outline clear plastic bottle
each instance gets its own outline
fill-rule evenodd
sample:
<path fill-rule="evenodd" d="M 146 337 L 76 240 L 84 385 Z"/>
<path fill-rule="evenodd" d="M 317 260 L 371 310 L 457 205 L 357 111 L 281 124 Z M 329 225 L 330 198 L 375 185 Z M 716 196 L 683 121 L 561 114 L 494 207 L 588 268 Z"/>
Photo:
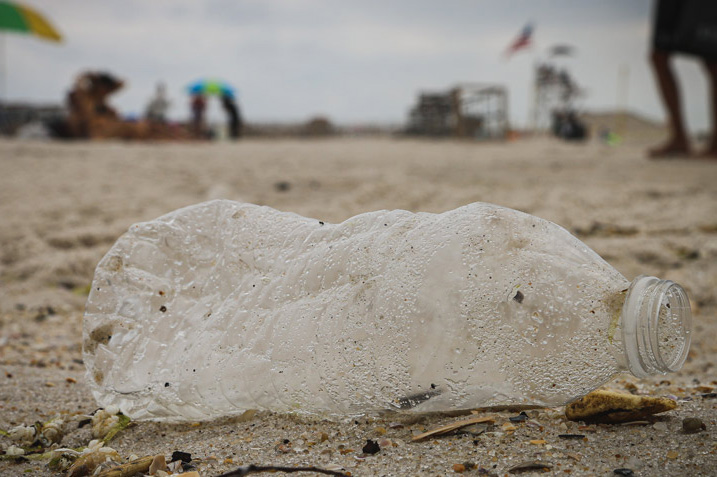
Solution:
<path fill-rule="evenodd" d="M 559 226 L 528 214 L 479 202 L 440 214 L 382 211 L 363 214 L 336 225 L 255 205 L 219 200 L 195 205 L 133 227 L 121 237 L 98 265 L 86 309 L 83 346 L 90 384 L 100 406 L 115 405 L 131 417 L 163 420 L 206 419 L 253 409 L 319 414 L 327 417 L 350 416 L 384 410 L 436 411 L 509 404 L 561 405 L 583 395 L 624 370 L 641 377 L 680 369 L 690 344 L 690 311 L 688 297 L 679 285 L 651 277 L 638 277 L 632 284 L 588 247 Z"/>

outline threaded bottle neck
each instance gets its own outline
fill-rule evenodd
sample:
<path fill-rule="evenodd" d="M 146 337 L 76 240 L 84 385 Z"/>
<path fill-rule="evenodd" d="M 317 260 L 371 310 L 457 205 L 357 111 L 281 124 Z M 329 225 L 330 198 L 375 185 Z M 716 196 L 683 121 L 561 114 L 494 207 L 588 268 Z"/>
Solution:
<path fill-rule="evenodd" d="M 637 377 L 644 377 L 678 371 L 684 363 L 691 343 L 691 312 L 689 300 L 683 288 L 674 282 L 646 276 L 639 276 L 630 284 L 621 315 L 622 339 L 628 370 Z"/>

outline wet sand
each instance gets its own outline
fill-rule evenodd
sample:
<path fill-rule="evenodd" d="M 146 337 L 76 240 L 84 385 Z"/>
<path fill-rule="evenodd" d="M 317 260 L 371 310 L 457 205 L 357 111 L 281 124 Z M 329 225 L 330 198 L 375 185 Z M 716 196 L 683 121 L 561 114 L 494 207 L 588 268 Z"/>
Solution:
<path fill-rule="evenodd" d="M 506 144 L 388 139 L 287 140 L 208 144 L 61 143 L 0 141 L 0 429 L 47 420 L 61 413 L 69 422 L 61 446 L 85 446 L 91 437 L 88 426 L 77 428 L 81 415 L 97 409 L 85 381 L 81 350 L 82 312 L 96 263 L 131 223 L 152 219 L 177 208 L 210 199 L 225 198 L 261 204 L 330 222 L 342 221 L 358 213 L 381 209 L 439 212 L 477 201 L 490 202 L 525 211 L 560 224 L 578 236 L 629 279 L 643 273 L 673 280 L 686 287 L 693 307 L 694 345 L 681 373 L 642 380 L 623 375 L 607 385 L 616 390 L 678 399 L 678 409 L 634 425 L 581 425 L 565 420 L 562 409 L 528 411 L 530 422 L 506 427 L 515 412 L 493 413 L 496 424 L 485 433 L 462 433 L 412 443 L 411 436 L 457 419 L 446 415 L 373 417 L 338 423 L 263 412 L 251 417 L 174 425 L 140 422 L 121 432 L 110 444 L 122 457 L 166 454 L 178 450 L 191 453 L 201 476 L 211 476 L 244 465 L 307 465 L 347 471 L 354 475 L 456 475 L 464 464 L 466 475 L 505 474 L 518 463 L 539 460 L 549 465 L 554 475 L 608 475 L 618 468 L 632 468 L 636 475 L 714 475 L 717 471 L 717 367 L 717 164 L 698 160 L 649 161 L 643 157 L 646 144 L 635 143 L 612 147 L 596 143 L 572 145 L 545 139 L 523 140 Z M 0 460 L 1 475 L 59 475 L 47 469 L 45 460 L 17 464 Z M 694 434 L 682 433 L 683 418 L 701 418 L 707 431 Z M 377 455 L 362 454 L 367 438 L 383 444 Z M 565 440 L 558 434 L 585 434 L 584 440 Z M 0 435 L 0 447 L 5 449 L 11 441 Z"/>

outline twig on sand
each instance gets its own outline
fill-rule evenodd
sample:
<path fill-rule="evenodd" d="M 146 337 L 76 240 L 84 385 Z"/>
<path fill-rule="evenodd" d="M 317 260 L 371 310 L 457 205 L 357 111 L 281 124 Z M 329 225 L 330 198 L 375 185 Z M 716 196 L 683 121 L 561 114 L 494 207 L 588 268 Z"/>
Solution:
<path fill-rule="evenodd" d="M 216 477 L 242 477 L 251 474 L 265 472 L 283 472 L 287 473 L 302 472 L 312 472 L 341 477 L 350 477 L 350 474 L 337 471 L 323 469 L 311 466 L 309 467 L 295 467 L 273 466 L 262 466 L 251 465 L 247 466 L 244 466 L 232 471 L 222 474 Z"/>
<path fill-rule="evenodd" d="M 431 436 L 447 434 L 452 431 L 471 425 L 481 423 L 494 423 L 495 419 L 491 417 L 478 416 L 480 417 L 475 417 L 465 420 L 455 422 L 423 433 L 412 438 L 413 441 L 417 441 Z"/>

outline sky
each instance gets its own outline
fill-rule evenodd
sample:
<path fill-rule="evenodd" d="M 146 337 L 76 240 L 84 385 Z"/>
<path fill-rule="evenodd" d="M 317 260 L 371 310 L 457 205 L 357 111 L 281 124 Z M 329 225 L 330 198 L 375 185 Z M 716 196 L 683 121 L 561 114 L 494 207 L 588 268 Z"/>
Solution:
<path fill-rule="evenodd" d="M 419 90 L 444 91 L 458 83 L 475 82 L 505 85 L 509 92 L 510 120 L 515 127 L 528 126 L 533 99 L 532 82 L 534 64 L 548 58 L 547 50 L 556 43 L 573 45 L 576 55 L 559 60 L 559 66 L 567 68 L 587 94 L 576 103 L 581 109 L 606 110 L 625 104 L 627 108 L 660 121 L 665 117 L 648 62 L 653 0 L 271 0 L 60 0 L 21 0 L 45 15 L 65 38 L 59 45 L 24 34 L 2 33 L 3 84 L 0 93 L 9 101 L 61 103 L 77 74 L 84 70 L 107 70 L 126 81 L 126 86 L 109 101 L 124 115 L 142 114 L 159 81 L 165 82 L 172 105 L 169 116 L 181 120 L 190 117 L 186 86 L 197 79 L 216 78 L 235 86 L 244 117 L 248 122 L 303 121 L 321 114 L 338 124 L 403 124 Z M 708 127 L 707 82 L 697 61 L 687 58 L 675 61 L 684 92 L 687 120 L 692 131 Z M 528 21 L 534 24 L 533 46 L 506 58 L 504 51 Z M 218 101 L 210 101 L 209 118 L 222 118 Z M 624 101 L 618 96 L 620 71 L 627 87 Z"/>

